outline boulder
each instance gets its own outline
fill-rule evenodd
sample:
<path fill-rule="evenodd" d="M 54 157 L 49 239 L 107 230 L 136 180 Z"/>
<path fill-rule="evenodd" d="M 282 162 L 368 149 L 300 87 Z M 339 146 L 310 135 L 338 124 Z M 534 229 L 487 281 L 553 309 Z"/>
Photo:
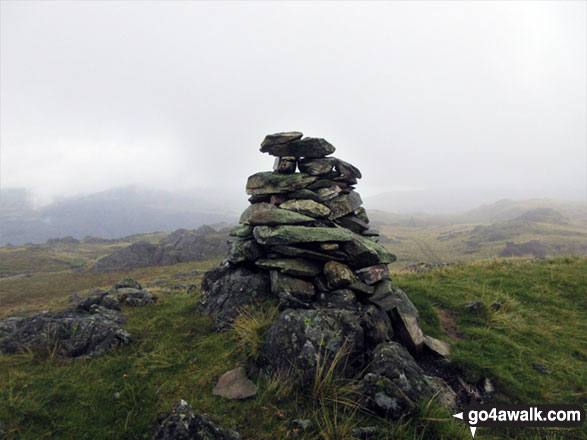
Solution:
<path fill-rule="evenodd" d="M 322 264 L 314 261 L 300 258 L 288 258 L 274 259 L 265 258 L 261 259 L 258 259 L 255 263 L 257 267 L 267 270 L 278 270 L 283 273 L 289 275 L 301 277 L 312 277 L 322 272 Z"/>
<path fill-rule="evenodd" d="M 292 156 L 298 158 L 302 157 L 307 158 L 321 158 L 333 153 L 335 151 L 335 147 L 325 140 L 321 138 L 306 137 L 306 138 L 291 141 L 284 144 L 273 144 L 262 146 L 260 150 L 274 156 L 284 157 L 285 156 Z"/>
<path fill-rule="evenodd" d="M 414 413 L 420 403 L 430 399 L 438 388 L 431 382 L 406 349 L 398 343 L 393 341 L 380 344 L 373 350 L 373 359 L 360 383 L 360 389 L 361 403 L 371 410 L 383 416 L 395 419 Z"/>
<path fill-rule="evenodd" d="M 74 358 L 81 357 L 96 357 L 111 349 L 131 342 L 131 336 L 123 327 L 125 320 L 116 298 L 105 292 L 81 300 L 78 304 L 57 312 L 43 312 L 30 317 L 15 320 L 10 318 L 0 323 L 0 328 L 10 328 L 9 332 L 0 333 L 0 351 L 7 353 L 12 353 L 24 350 L 39 350 L 49 352 L 54 352 L 62 356 Z"/>
<path fill-rule="evenodd" d="M 244 367 L 238 367 L 223 374 L 219 379 L 213 390 L 213 395 L 217 395 L 229 399 L 237 399 L 242 400 L 256 395 L 257 391 L 257 386 L 249 379 L 246 376 Z"/>
<path fill-rule="evenodd" d="M 249 177 L 246 186 L 246 192 L 250 195 L 265 195 L 286 193 L 304 188 L 318 179 L 316 177 L 301 173 L 289 174 L 285 174 L 270 172 L 259 172 Z"/>
<path fill-rule="evenodd" d="M 328 368 L 338 353 L 339 362 L 333 367 L 337 373 L 351 378 L 362 364 L 364 348 L 363 341 L 363 331 L 359 324 L 358 316 L 352 311 L 336 309 L 322 310 L 296 309 L 288 309 L 281 313 L 268 331 L 265 344 L 263 349 L 264 357 L 271 368 L 277 371 L 290 371 L 296 384 L 304 386 L 312 383 L 316 376 L 316 368 Z"/>
<path fill-rule="evenodd" d="M 261 144 L 261 151 L 265 153 L 265 149 L 274 145 L 284 144 L 293 141 L 301 139 L 303 135 L 301 132 L 293 131 L 289 132 L 283 132 L 271 134 L 266 136 Z"/>
<path fill-rule="evenodd" d="M 304 215 L 316 218 L 324 217 L 328 216 L 331 212 L 329 208 L 323 204 L 322 204 L 310 199 L 293 199 L 285 202 L 280 205 L 280 208 L 293 211 Z"/>
<path fill-rule="evenodd" d="M 269 225 L 290 224 L 309 223 L 314 221 L 315 219 L 306 215 L 301 214 L 292 210 L 278 208 L 278 207 L 273 204 L 263 202 L 250 205 L 242 214 L 240 218 L 240 223 L 254 225 Z"/>
<path fill-rule="evenodd" d="M 352 191 L 347 194 L 342 194 L 330 200 L 323 202 L 329 209 L 330 207 L 331 212 L 328 217 L 329 219 L 333 220 L 351 213 L 362 205 L 362 201 L 360 196 L 356 191 Z"/>
<path fill-rule="evenodd" d="M 184 400 L 180 400 L 173 408 L 171 413 L 160 421 L 159 425 L 150 440 L 240 440 L 239 434 L 233 430 L 221 427 L 215 424 L 209 416 L 194 413 L 193 408 L 187 404 Z"/>
<path fill-rule="evenodd" d="M 243 307 L 258 299 L 269 298 L 271 294 L 268 273 L 264 271 L 256 272 L 243 267 L 231 267 L 227 265 L 222 265 L 204 274 L 201 286 L 202 293 L 200 299 L 200 310 L 202 314 L 213 315 L 216 330 L 226 329 L 233 321 Z"/>

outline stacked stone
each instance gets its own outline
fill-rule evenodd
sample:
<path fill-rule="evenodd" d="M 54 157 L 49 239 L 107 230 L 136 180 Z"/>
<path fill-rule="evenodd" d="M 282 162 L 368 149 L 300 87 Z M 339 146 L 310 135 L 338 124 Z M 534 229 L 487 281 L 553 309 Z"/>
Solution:
<path fill-rule="evenodd" d="M 276 157 L 273 171 L 256 173 L 248 178 L 246 189 L 251 204 L 242 214 L 239 225 L 232 230 L 228 256 L 221 266 L 207 273 L 202 282 L 201 311 L 214 316 L 217 330 L 226 329 L 245 306 L 265 299 L 278 298 L 281 313 L 268 331 L 262 357 L 265 363 L 261 368 L 276 371 L 293 371 L 296 383 L 303 387 L 313 382 L 320 362 L 332 362 L 342 351 L 347 359 L 338 366 L 339 373 L 352 377 L 362 370 L 361 393 L 365 406 L 394 418 L 415 410 L 420 402 L 432 395 L 442 396 L 448 402 L 454 402 L 454 393 L 439 379 L 426 376 L 413 357 L 427 350 L 441 356 L 448 355 L 448 345 L 424 335 L 420 329 L 418 311 L 403 291 L 391 284 L 388 267 L 396 257 L 378 243 L 378 233 L 369 228 L 369 220 L 355 187 L 361 174 L 358 168 L 331 155 L 336 148 L 322 138 L 303 137 L 299 131 L 268 135 L 261 144 L 261 151 Z"/>
<path fill-rule="evenodd" d="M 260 172 L 249 177 L 246 188 L 251 204 L 240 217 L 240 225 L 233 230 L 227 262 L 232 265 L 245 264 L 254 265 L 257 269 L 270 271 L 271 292 L 279 298 L 281 308 L 296 307 L 312 307 L 314 303 L 323 304 L 335 302 L 342 306 L 354 303 L 356 299 L 372 295 L 389 277 L 388 265 L 396 258 L 378 243 L 378 233 L 371 230 L 361 198 L 354 186 L 361 177 L 359 169 L 345 161 L 330 156 L 336 148 L 324 139 L 305 137 L 299 131 L 268 135 L 261 145 L 261 151 L 276 157 L 273 172 Z"/>

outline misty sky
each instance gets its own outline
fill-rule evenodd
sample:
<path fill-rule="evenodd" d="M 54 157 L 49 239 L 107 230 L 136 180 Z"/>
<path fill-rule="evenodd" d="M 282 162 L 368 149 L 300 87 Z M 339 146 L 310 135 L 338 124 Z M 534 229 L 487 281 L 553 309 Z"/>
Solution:
<path fill-rule="evenodd" d="M 133 184 L 180 190 L 195 188 L 243 193 L 247 175 L 272 168 L 272 158 L 257 151 L 265 133 L 298 129 L 306 135 L 326 138 L 338 148 L 335 155 L 357 165 L 364 173 L 357 189 L 366 197 L 387 191 L 446 190 L 447 194 L 461 190 L 485 192 L 503 196 L 586 199 L 586 2 L 473 2 L 309 3 L 181 2 L 1 1 L 1 187 L 30 187 L 39 200 Z"/>

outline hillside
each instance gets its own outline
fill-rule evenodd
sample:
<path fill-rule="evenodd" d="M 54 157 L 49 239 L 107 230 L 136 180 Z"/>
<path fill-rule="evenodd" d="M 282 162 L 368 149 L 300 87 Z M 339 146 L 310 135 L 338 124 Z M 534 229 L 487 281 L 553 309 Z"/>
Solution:
<path fill-rule="evenodd" d="M 240 402 L 228 401 L 210 393 L 216 378 L 226 370 L 246 361 L 250 347 L 236 331 L 217 333 L 210 319 L 197 314 L 198 289 L 186 295 L 186 285 L 200 283 L 202 273 L 217 264 L 218 259 L 170 266 L 139 269 L 129 273 L 159 297 L 158 303 L 141 308 L 123 307 L 134 342 L 99 358 L 70 362 L 42 353 L 0 356 L 0 427 L 10 439 L 127 439 L 150 438 L 160 412 L 166 412 L 180 399 L 184 399 L 223 425 L 239 430 L 243 439 L 350 439 L 350 430 L 357 426 L 374 426 L 381 432 L 374 439 L 442 439 L 461 440 L 470 439 L 468 428 L 434 405 L 424 405 L 416 417 L 393 424 L 343 404 L 295 393 L 279 378 L 258 376 L 254 379 L 259 388 L 258 397 Z M 438 269 L 423 274 L 397 273 L 393 281 L 406 291 L 421 313 L 422 325 L 426 333 L 450 342 L 453 348 L 449 364 L 470 383 L 483 382 L 487 377 L 497 389 L 493 399 L 502 402 L 552 402 L 585 404 L 585 362 L 587 358 L 586 321 L 584 304 L 587 267 L 586 258 L 561 258 L 532 263 L 515 260 L 497 260 Z M 118 273 L 99 274 L 89 271 L 61 271 L 0 280 L 0 316 L 64 307 L 70 295 L 95 287 L 106 288 L 128 274 Z M 519 429 L 500 430 L 481 427 L 477 436 L 486 439 L 564 439 L 566 434 L 555 430 L 543 435 Z M 470 316 L 462 307 L 471 300 L 493 305 L 484 316 Z M 293 430 L 289 421 L 299 418 L 310 418 L 314 427 L 308 431 Z M 572 432 L 581 436 L 587 431 Z"/>
<path fill-rule="evenodd" d="M 202 225 L 234 220 L 236 215 L 222 197 L 217 198 L 205 191 L 195 191 L 191 194 L 174 193 L 135 186 L 129 186 L 82 196 L 67 198 L 39 208 L 34 209 L 27 201 L 26 191 L 3 190 L 0 199 L 0 246 L 10 243 L 14 245 L 21 245 L 25 243 L 41 243 L 51 238 L 69 236 L 80 240 L 87 235 L 113 239 L 139 233 L 150 233 L 154 231 L 164 231 L 168 232 L 181 228 L 195 228 Z"/>

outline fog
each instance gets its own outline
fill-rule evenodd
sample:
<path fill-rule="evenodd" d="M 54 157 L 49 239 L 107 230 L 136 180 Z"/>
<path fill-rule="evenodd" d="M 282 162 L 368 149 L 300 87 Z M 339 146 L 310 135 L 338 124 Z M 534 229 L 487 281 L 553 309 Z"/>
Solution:
<path fill-rule="evenodd" d="M 27 187 L 42 204 L 66 196 L 132 184 L 185 192 L 240 194 L 243 201 L 246 178 L 254 172 L 271 169 L 273 159 L 257 150 L 265 134 L 296 129 L 309 136 L 324 137 L 337 147 L 335 155 L 358 166 L 364 175 L 357 188 L 363 196 L 376 198 L 386 192 L 401 192 L 405 197 L 430 195 L 436 205 L 462 199 L 474 204 L 504 197 L 553 197 L 585 201 L 587 183 L 586 94 L 586 2 L 377 2 L 373 3 L 247 2 L 29 2 L 1 1 L 1 188 Z"/>

